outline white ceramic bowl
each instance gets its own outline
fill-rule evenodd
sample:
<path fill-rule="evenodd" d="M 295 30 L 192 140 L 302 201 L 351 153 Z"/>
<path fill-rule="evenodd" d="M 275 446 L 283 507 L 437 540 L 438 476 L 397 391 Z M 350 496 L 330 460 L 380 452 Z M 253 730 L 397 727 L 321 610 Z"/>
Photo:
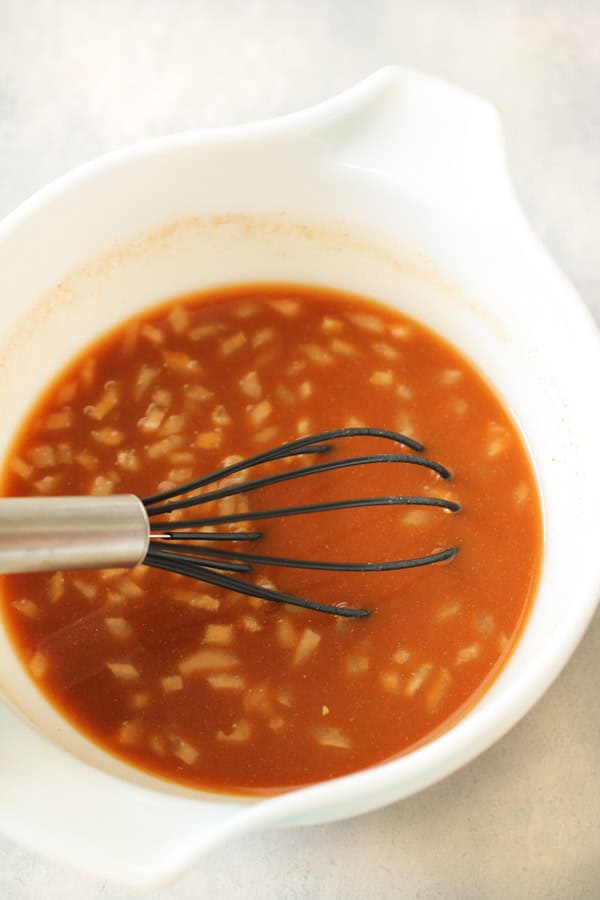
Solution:
<path fill-rule="evenodd" d="M 497 113 L 487 103 L 428 77 L 397 68 L 384 69 L 337 98 L 289 117 L 234 129 L 183 134 L 136 146 L 87 165 L 38 193 L 0 225 L 0 402 L 3 411 L 0 456 L 41 384 L 90 339 L 143 306 L 192 290 L 229 282 L 287 280 L 346 288 L 384 300 L 442 332 L 484 370 L 522 425 L 537 467 L 545 510 L 546 540 L 542 577 L 535 606 L 515 654 L 490 691 L 462 721 L 445 734 L 407 756 L 334 781 L 251 803 L 202 795 L 167 784 L 120 763 L 83 738 L 50 708 L 21 668 L 5 634 L 0 632 L 0 688 L 8 702 L 0 707 L 0 831 L 44 853 L 108 877 L 140 885 L 154 885 L 184 868 L 202 851 L 246 829 L 330 821 L 380 807 L 432 784 L 479 754 L 523 716 L 562 669 L 591 619 L 600 591 L 597 514 L 600 504 L 600 429 L 596 393 L 600 378 L 600 343 L 591 317 L 533 236 L 515 200 L 507 174 Z"/>

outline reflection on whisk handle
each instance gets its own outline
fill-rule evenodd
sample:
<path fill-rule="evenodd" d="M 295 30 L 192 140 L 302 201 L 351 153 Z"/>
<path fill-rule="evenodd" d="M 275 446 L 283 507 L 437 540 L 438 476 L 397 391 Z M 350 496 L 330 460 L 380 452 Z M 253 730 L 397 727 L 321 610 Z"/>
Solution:
<path fill-rule="evenodd" d="M 0 498 L 0 574 L 74 569 L 132 567 L 142 562 L 148 549 L 149 537 L 148 517 L 139 498 L 132 494 L 92 496 Z"/>

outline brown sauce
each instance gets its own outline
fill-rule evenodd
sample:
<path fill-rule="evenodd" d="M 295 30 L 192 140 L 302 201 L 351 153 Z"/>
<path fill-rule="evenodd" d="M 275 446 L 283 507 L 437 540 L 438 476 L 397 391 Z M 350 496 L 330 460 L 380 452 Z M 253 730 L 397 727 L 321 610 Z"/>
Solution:
<path fill-rule="evenodd" d="M 454 472 L 451 482 L 412 466 L 375 465 L 302 480 L 219 501 L 214 510 L 224 513 L 343 497 L 414 494 L 448 497 L 463 505 L 460 514 L 416 507 L 341 511 L 268 522 L 253 552 L 336 560 L 394 559 L 417 556 L 456 544 L 461 550 L 452 562 L 407 571 L 361 574 L 258 567 L 253 575 L 261 583 L 313 599 L 369 608 L 370 618 L 350 621 L 253 599 L 142 566 L 132 571 L 86 571 L 3 577 L 3 617 L 20 658 L 50 702 L 90 738 L 125 761 L 167 779 L 216 791 L 262 793 L 335 777 L 404 753 L 449 727 L 489 685 L 509 655 L 533 599 L 543 546 L 540 504 L 531 464 L 517 428 L 485 381 L 455 349 L 427 329 L 387 308 L 335 292 L 302 286 L 243 286 L 178 299 L 129 321 L 89 347 L 46 390 L 15 439 L 5 466 L 1 491 L 8 495 L 133 493 L 144 496 L 304 434 L 353 425 L 394 429 L 422 440 L 427 454 Z M 383 450 L 370 438 L 339 442 L 331 457 Z"/>

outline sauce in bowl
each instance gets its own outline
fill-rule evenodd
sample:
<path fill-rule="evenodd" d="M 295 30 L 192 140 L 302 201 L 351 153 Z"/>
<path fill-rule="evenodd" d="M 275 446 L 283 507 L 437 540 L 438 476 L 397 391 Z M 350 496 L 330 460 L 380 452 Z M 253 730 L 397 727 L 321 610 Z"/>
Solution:
<path fill-rule="evenodd" d="M 318 475 L 213 502 L 202 514 L 229 514 L 344 498 L 405 494 L 444 497 L 461 503 L 460 513 L 418 506 L 346 510 L 265 521 L 253 552 L 310 559 L 375 560 L 410 558 L 451 546 L 460 548 L 453 561 L 404 571 L 361 573 L 255 567 L 252 577 L 260 584 L 320 601 L 368 608 L 368 619 L 349 620 L 270 603 L 141 566 L 133 570 L 18 575 L 3 578 L 2 615 L 20 657 L 49 701 L 74 725 L 109 752 L 156 775 L 198 788 L 237 793 L 268 793 L 345 774 L 411 750 L 452 725 L 487 688 L 513 649 L 534 596 L 542 552 L 542 523 L 539 498 L 531 463 L 516 425 L 481 375 L 445 340 L 392 309 L 334 291 L 299 286 L 250 285 L 179 298 L 127 322 L 89 347 L 47 388 L 14 441 L 3 474 L 2 491 L 8 495 L 155 493 L 302 435 L 343 427 L 364 426 L 397 430 L 424 443 L 426 455 L 452 470 L 450 482 L 421 467 L 376 465 Z M 381 443 L 361 436 L 338 443 L 327 459 L 381 451 Z M 295 460 L 261 467 L 261 475 L 302 463 Z M 239 521 L 224 528 L 245 530 Z"/>

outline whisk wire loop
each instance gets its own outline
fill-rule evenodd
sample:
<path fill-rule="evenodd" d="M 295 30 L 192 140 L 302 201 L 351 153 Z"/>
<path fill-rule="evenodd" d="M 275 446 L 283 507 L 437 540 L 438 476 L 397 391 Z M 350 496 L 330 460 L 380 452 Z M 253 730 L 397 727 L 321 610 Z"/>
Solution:
<path fill-rule="evenodd" d="M 161 503 L 184 492 L 196 490 L 244 470 L 271 461 L 303 454 L 327 452 L 331 447 L 318 445 L 328 441 L 361 436 L 384 438 L 407 447 L 417 452 L 421 452 L 425 449 L 421 443 L 405 435 L 384 429 L 376 429 L 365 427 L 358 427 L 332 430 L 296 439 L 230 465 L 180 486 L 144 498 L 143 502 L 148 507 Z"/>
<path fill-rule="evenodd" d="M 237 484 L 231 484 L 216 490 L 156 506 L 151 506 L 147 509 L 148 515 L 154 515 L 172 512 L 176 510 L 194 507 L 229 496 L 245 493 L 265 487 L 309 476 L 351 467 L 357 467 L 381 463 L 404 463 L 417 465 L 430 469 L 445 478 L 450 477 L 445 468 L 439 464 L 426 458 L 407 454 L 373 454 L 330 461 L 284 472 L 254 480 Z"/>
<path fill-rule="evenodd" d="M 326 604 L 302 598 L 273 589 L 254 584 L 213 571 L 207 569 L 203 570 L 201 575 L 197 574 L 194 566 L 177 560 L 172 561 L 169 554 L 153 551 L 149 551 L 148 555 L 149 559 L 148 564 L 154 567 L 184 575 L 200 580 L 206 583 L 245 595 L 279 603 L 291 605 L 322 613 L 326 613 L 349 618 L 364 618 L 371 614 L 368 610 L 337 605 Z"/>

